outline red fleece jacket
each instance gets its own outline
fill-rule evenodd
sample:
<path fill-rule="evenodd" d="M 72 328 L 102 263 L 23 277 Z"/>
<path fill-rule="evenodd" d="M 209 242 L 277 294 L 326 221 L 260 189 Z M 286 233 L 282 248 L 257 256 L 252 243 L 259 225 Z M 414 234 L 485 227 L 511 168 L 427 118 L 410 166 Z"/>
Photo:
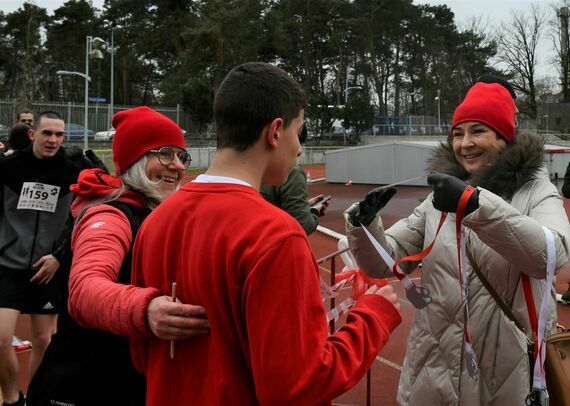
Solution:
<path fill-rule="evenodd" d="M 74 228 L 72 238 L 73 261 L 69 279 L 69 290 L 68 307 L 70 315 L 84 327 L 95 328 L 123 336 L 147 337 L 152 334 L 146 320 L 146 311 L 148 304 L 153 298 L 161 295 L 160 290 L 153 288 L 142 289 L 117 283 L 119 271 L 132 243 L 132 231 L 129 221 L 122 211 L 109 205 L 100 204 L 86 210 Z M 82 171 L 77 184 L 70 187 L 77 197 L 72 207 L 72 217 L 77 217 L 87 205 L 96 200 L 108 197 L 121 186 L 120 180 L 97 169 Z M 146 208 L 146 202 L 137 192 L 127 191 L 117 200 L 137 208 Z"/>
<path fill-rule="evenodd" d="M 205 306 L 211 328 L 210 334 L 176 342 L 174 360 L 169 357 L 169 342 L 156 339 L 132 340 L 131 349 L 135 366 L 147 376 L 147 405 L 309 405 L 328 404 L 359 381 L 389 337 L 390 332 L 402 321 L 399 313 L 385 298 L 375 295 L 363 295 L 348 316 L 346 324 L 333 335 L 328 336 L 325 312 L 320 294 L 318 268 L 304 231 L 292 217 L 268 203 L 252 188 L 240 185 L 190 183 L 162 203 L 145 221 L 135 243 L 132 280 L 138 286 L 155 287 L 168 294 L 173 281 L 177 282 L 178 296 L 182 302 Z"/>

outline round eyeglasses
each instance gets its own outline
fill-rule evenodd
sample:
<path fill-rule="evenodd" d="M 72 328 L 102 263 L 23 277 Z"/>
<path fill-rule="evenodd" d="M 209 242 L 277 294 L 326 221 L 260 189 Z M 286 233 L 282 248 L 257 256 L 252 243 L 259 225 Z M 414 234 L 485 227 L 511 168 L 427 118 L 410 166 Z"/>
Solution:
<path fill-rule="evenodd" d="M 158 159 L 161 164 L 165 166 L 169 165 L 173 162 L 175 154 L 177 156 L 180 162 L 184 167 L 185 169 L 188 168 L 192 160 L 190 154 L 186 151 L 182 149 L 175 148 L 169 147 L 161 147 L 163 148 L 150 150 L 149 152 L 157 154 Z"/>

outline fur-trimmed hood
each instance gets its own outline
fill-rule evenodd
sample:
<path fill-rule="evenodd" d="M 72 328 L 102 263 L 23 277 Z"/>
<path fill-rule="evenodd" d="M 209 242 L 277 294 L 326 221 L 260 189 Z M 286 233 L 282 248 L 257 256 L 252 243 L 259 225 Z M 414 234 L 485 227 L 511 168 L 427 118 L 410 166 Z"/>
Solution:
<path fill-rule="evenodd" d="M 501 153 L 496 161 L 482 168 L 471 176 L 459 163 L 456 159 L 450 142 L 441 143 L 434 151 L 428 163 L 428 171 L 435 171 L 455 176 L 470 183 L 474 187 L 479 186 L 486 189 L 507 200 L 511 199 L 516 191 L 527 182 L 535 177 L 536 173 L 544 163 L 544 141 L 540 136 L 528 131 L 521 131 L 515 138 L 514 142 Z"/>

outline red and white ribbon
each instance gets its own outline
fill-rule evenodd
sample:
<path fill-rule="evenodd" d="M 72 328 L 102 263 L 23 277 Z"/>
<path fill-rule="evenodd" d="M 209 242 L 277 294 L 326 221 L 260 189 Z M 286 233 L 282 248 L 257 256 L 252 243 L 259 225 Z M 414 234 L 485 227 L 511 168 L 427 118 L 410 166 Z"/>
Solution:
<path fill-rule="evenodd" d="M 537 331 L 538 338 L 537 343 L 537 351 L 534 365 L 533 378 L 533 389 L 546 389 L 545 372 L 544 368 L 546 345 L 545 346 L 546 326 L 548 315 L 549 302 L 551 297 L 550 292 L 553 282 L 554 273 L 556 265 L 556 260 L 555 241 L 552 232 L 547 228 L 543 226 L 542 228 L 545 235 L 547 250 L 547 280 L 539 311 Z"/>
<path fill-rule="evenodd" d="M 479 371 L 477 359 L 472 343 L 472 339 L 469 327 L 470 323 L 469 308 L 469 296 L 466 267 L 466 247 L 465 229 L 461 223 L 465 215 L 465 209 L 470 198 L 476 189 L 468 185 L 463 192 L 459 201 L 456 214 L 456 234 L 458 258 L 458 264 L 459 276 L 462 299 L 464 305 L 463 309 L 464 349 L 463 357 L 465 361 L 466 368 L 469 374 L 474 380 L 478 380 L 479 375 Z"/>
<path fill-rule="evenodd" d="M 336 323 L 343 314 L 345 314 L 355 305 L 358 298 L 365 293 L 370 285 L 385 286 L 387 283 L 387 279 L 381 279 L 371 278 L 359 269 L 347 269 L 335 276 L 335 285 L 331 289 L 336 296 L 339 289 L 348 283 L 352 283 L 352 288 L 351 297 L 347 298 L 333 309 L 327 312 L 327 323 L 334 319 Z"/>

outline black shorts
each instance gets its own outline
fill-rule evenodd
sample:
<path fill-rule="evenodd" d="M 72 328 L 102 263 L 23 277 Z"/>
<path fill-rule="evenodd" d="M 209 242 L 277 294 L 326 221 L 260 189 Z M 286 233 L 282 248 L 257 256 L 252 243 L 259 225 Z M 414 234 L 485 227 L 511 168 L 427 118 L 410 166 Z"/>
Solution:
<path fill-rule="evenodd" d="M 60 297 L 58 277 L 59 269 L 48 284 L 39 284 L 30 280 L 37 270 L 17 270 L 0 267 L 0 308 L 10 308 L 18 310 L 22 313 L 33 314 L 58 314 L 60 305 Z"/>

